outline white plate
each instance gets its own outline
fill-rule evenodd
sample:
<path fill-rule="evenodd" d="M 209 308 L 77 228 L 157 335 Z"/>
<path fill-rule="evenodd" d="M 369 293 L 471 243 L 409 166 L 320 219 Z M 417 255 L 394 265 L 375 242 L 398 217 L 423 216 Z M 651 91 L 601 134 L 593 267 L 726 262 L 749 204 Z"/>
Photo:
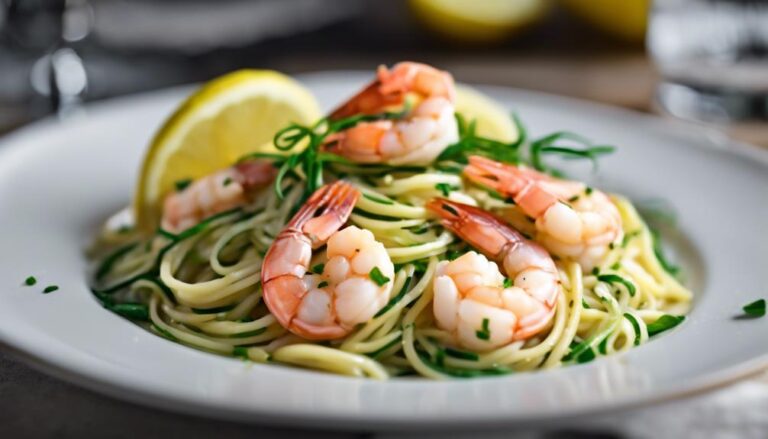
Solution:
<path fill-rule="evenodd" d="M 189 90 L 176 89 L 90 105 L 82 116 L 62 123 L 50 120 L 32 125 L 4 139 L 0 147 L 0 212 L 2 216 L 0 264 L 0 341 L 49 373 L 117 397 L 167 409 L 247 421 L 262 420 L 342 427 L 486 426 L 558 419 L 679 397 L 721 385 L 768 366 L 768 319 L 736 320 L 742 305 L 768 294 L 764 278 L 768 263 L 768 153 L 747 146 L 717 145 L 694 127 L 676 125 L 656 118 L 552 96 L 489 87 L 485 90 L 521 115 L 535 135 L 566 128 L 621 148 L 602 162 L 599 185 L 641 199 L 664 197 L 677 209 L 681 233 L 675 240 L 696 295 L 694 310 L 683 326 L 631 352 L 564 369 L 501 377 L 440 382 L 412 378 L 381 382 L 336 376 L 272 365 L 251 365 L 184 347 L 153 335 L 101 308 L 91 296 L 86 282 L 83 249 L 102 220 L 129 201 L 140 157 L 154 130 Z M 367 78 L 356 73 L 328 73 L 303 77 L 327 108 L 348 95 Z M 27 275 L 35 275 L 40 282 L 34 287 L 21 286 Z M 61 290 L 44 296 L 42 287 L 57 283 Z"/>

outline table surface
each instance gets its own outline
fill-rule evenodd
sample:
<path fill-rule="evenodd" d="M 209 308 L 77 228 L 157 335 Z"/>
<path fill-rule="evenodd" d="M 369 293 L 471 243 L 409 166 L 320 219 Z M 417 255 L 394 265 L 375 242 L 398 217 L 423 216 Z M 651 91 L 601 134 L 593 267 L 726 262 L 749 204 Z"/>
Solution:
<path fill-rule="evenodd" d="M 653 99 L 657 75 L 643 51 L 610 44 L 596 51 L 553 51 L 545 44 L 538 50 L 507 49 L 473 52 L 461 57 L 442 51 L 417 51 L 400 48 L 373 55 L 351 50 L 340 52 L 331 57 L 313 50 L 272 54 L 261 66 L 296 73 L 314 70 L 368 68 L 378 63 L 410 58 L 433 63 L 453 72 L 458 80 L 470 83 L 505 85 L 576 97 L 646 112 L 656 112 Z M 308 437 L 309 431 L 223 422 L 165 412 L 115 400 L 46 376 L 0 351 L 0 437 L 166 437 L 183 435 L 188 438 L 227 437 Z M 595 418 L 590 424 L 540 431 L 515 431 L 513 436 L 528 438 L 572 437 L 671 437 L 696 434 L 700 437 L 768 437 L 768 421 L 759 413 L 768 413 L 768 379 L 763 375 L 711 395 L 654 409 L 640 410 L 609 418 Z M 722 128 L 736 139 L 768 147 L 768 124 L 753 123 Z M 360 438 L 373 436 L 365 433 L 312 431 L 314 437 Z M 510 432 L 488 433 L 489 437 L 510 437 Z M 411 437 L 403 434 L 384 434 L 379 437 Z M 231 68 L 223 63 L 222 70 Z"/>

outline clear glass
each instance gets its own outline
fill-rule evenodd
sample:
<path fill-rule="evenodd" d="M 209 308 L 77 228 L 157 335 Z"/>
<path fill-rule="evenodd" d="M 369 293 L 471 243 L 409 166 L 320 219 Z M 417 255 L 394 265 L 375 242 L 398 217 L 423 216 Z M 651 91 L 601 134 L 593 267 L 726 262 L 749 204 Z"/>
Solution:
<path fill-rule="evenodd" d="M 749 120 L 768 120 L 768 0 L 655 0 L 650 18 L 647 46 L 663 78 L 658 89 L 658 101 L 665 110 L 679 117 L 696 120 L 722 122 Z"/>

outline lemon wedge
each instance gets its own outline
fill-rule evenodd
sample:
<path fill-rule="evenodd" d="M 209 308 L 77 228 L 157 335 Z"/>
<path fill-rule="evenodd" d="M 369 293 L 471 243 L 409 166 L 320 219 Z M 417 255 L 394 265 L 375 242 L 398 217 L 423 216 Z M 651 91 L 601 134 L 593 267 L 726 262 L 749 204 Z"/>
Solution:
<path fill-rule="evenodd" d="M 475 89 L 464 85 L 457 85 L 456 106 L 456 112 L 462 115 L 467 122 L 475 120 L 476 126 L 476 131 L 479 136 L 490 138 L 504 142 L 513 142 L 518 139 L 519 133 L 511 117 L 511 112 L 489 97 Z"/>
<path fill-rule="evenodd" d="M 474 43 L 490 42 L 499 41 L 537 21 L 550 8 L 550 2 L 546 0 L 410 0 L 410 6 L 412 11 L 423 23 L 433 30 L 445 36 L 455 40 Z"/>
<path fill-rule="evenodd" d="M 154 231 L 159 223 L 163 198 L 174 189 L 177 182 L 201 177 L 233 164 L 237 159 L 250 152 L 269 150 L 274 134 L 291 122 L 309 124 L 321 117 L 320 108 L 312 94 L 296 81 L 278 72 L 263 70 L 240 70 L 215 79 L 207 83 L 189 97 L 164 124 L 153 139 L 142 164 L 134 198 L 134 211 L 137 227 L 146 232 Z"/>

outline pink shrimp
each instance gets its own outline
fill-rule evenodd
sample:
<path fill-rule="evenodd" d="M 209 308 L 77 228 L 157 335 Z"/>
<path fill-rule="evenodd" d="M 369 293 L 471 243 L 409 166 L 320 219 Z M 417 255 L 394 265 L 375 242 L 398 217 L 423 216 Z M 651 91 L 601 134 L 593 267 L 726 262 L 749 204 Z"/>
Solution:
<path fill-rule="evenodd" d="M 552 258 L 543 248 L 486 211 L 475 207 L 440 198 L 432 201 L 426 206 L 441 218 L 443 225 L 485 255 L 469 252 L 452 261 L 442 261 L 438 267 L 433 285 L 434 289 L 433 311 L 438 326 L 450 333 L 458 345 L 477 351 L 483 351 L 500 347 L 517 340 L 525 340 L 543 330 L 552 319 L 560 289 L 558 273 Z M 511 286 L 506 286 L 498 265 L 513 282 Z"/>
<path fill-rule="evenodd" d="M 402 61 L 390 70 L 383 66 L 379 67 L 377 79 L 332 113 L 329 117 L 334 120 L 358 114 L 373 114 L 382 112 L 393 106 L 403 104 L 410 93 L 416 95 L 421 101 L 401 120 L 383 120 L 359 123 L 353 127 L 330 136 L 326 140 L 325 147 L 330 151 L 361 163 L 415 164 L 424 165 L 431 163 L 446 147 L 458 140 L 458 128 L 454 115 L 455 90 L 452 75 L 424 64 Z"/>
<path fill-rule="evenodd" d="M 248 203 L 248 194 L 268 186 L 275 178 L 277 171 L 273 165 L 266 161 L 255 160 L 241 163 L 196 180 L 187 187 L 177 192 L 172 193 L 167 196 L 163 205 L 163 212 L 162 227 L 171 232 L 177 232 L 193 226 L 209 216 L 229 210 Z"/>
<path fill-rule="evenodd" d="M 393 285 L 394 266 L 383 245 L 375 239 L 371 232 L 352 226 L 339 230 L 345 224 L 359 196 L 359 192 L 346 182 L 338 181 L 317 190 L 302 207 L 276 238 L 265 257 L 262 268 L 262 281 L 265 304 L 281 325 L 300 337 L 315 340 L 335 339 L 345 336 L 358 324 L 370 320 L 387 302 Z M 326 260 L 322 274 L 307 274 L 313 250 L 327 243 Z"/>
<path fill-rule="evenodd" d="M 584 269 L 589 270 L 598 264 L 609 250 L 609 245 L 622 239 L 623 233 L 622 222 L 618 209 L 605 193 L 588 187 L 580 182 L 558 179 L 541 174 L 534 170 L 497 162 L 480 156 L 474 156 L 469 158 L 469 164 L 464 170 L 464 175 L 472 181 L 495 191 L 506 197 L 511 197 L 523 212 L 535 221 L 535 239 L 547 248 L 551 253 L 560 257 L 573 259 L 580 263 Z"/>
<path fill-rule="evenodd" d="M 209 216 L 229 210 L 248 203 L 250 194 L 269 185 L 275 178 L 277 171 L 270 162 L 255 160 L 241 163 L 196 180 L 187 187 L 177 192 L 170 194 L 165 198 L 161 225 L 165 229 L 172 232 L 177 232 L 193 226 Z"/>

